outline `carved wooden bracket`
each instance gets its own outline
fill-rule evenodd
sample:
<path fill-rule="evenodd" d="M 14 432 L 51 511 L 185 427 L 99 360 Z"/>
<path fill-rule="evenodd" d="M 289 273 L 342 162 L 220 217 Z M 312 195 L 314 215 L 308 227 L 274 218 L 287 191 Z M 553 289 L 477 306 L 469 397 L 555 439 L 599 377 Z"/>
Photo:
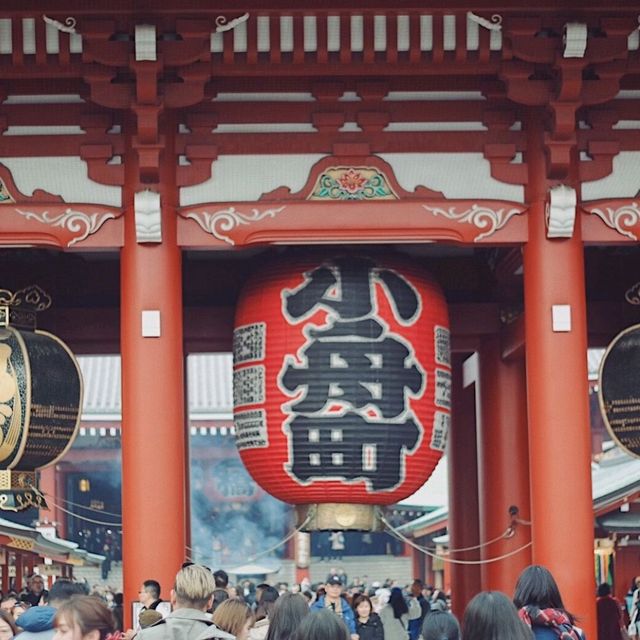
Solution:
<path fill-rule="evenodd" d="M 175 20 L 175 38 L 164 37 L 167 26 L 147 23 L 130 25 L 130 32 L 124 34 L 115 21 L 86 19 L 78 27 L 83 35 L 83 61 L 85 65 L 84 77 L 90 88 L 91 100 L 106 107 L 131 110 L 136 116 L 136 134 L 132 143 L 138 157 L 140 185 L 158 185 L 161 159 L 165 146 L 163 138 L 159 133 L 159 118 L 164 108 L 179 108 L 199 103 L 203 100 L 205 84 L 210 80 L 210 37 L 212 26 L 209 20 Z M 128 74 L 132 81 L 115 81 Z"/>
<path fill-rule="evenodd" d="M 160 193 L 149 190 L 144 190 L 136 193 L 134 197 L 134 207 L 136 234 L 137 243 L 162 243 L 162 226 L 161 203 Z"/>
<path fill-rule="evenodd" d="M 9 171 L 0 164 L 0 244 L 7 246 L 56 246 L 62 248 L 83 248 L 116 247 L 122 246 L 123 240 L 122 210 L 113 206 L 85 203 L 67 203 L 60 197 L 38 189 L 31 197 L 27 197 L 18 190 Z"/>
<path fill-rule="evenodd" d="M 564 185 L 558 185 L 553 187 L 549 191 L 549 198 L 546 207 L 546 212 L 547 238 L 570 238 L 573 236 L 576 214 L 577 195 L 575 189 Z"/>
<path fill-rule="evenodd" d="M 624 73 L 625 61 L 628 55 L 627 37 L 638 26 L 631 20 L 593 18 L 591 22 L 574 21 L 556 16 L 529 18 L 511 18 L 504 21 L 503 32 L 512 49 L 513 59 L 504 61 L 501 74 L 507 85 L 507 95 L 511 100 L 526 105 L 547 107 L 550 117 L 545 143 L 548 154 L 547 174 L 550 179 L 563 179 L 567 177 L 577 143 L 576 132 L 578 110 L 583 107 L 605 103 L 614 98 L 619 89 L 619 82 Z M 600 152 L 597 164 L 584 169 L 601 175 L 607 168 L 612 147 L 605 150 L 593 149 L 594 154 Z M 589 36 L 590 32 L 598 32 L 598 37 Z"/>

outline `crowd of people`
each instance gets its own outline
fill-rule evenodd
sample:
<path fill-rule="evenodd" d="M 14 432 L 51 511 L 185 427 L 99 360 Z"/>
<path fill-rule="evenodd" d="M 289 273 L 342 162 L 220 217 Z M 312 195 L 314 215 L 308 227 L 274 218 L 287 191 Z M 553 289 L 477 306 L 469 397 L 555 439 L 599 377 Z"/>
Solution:
<path fill-rule="evenodd" d="M 87 583 L 58 579 L 48 592 L 41 576 L 32 575 L 24 592 L 3 595 L 0 607 L 0 640 L 135 640 L 586 640 L 575 616 L 565 608 L 559 589 L 551 573 L 543 566 L 533 565 L 523 570 L 512 598 L 498 591 L 483 591 L 470 600 L 460 623 L 450 611 L 445 594 L 416 580 L 403 588 L 390 581 L 368 585 L 366 580 L 356 579 L 348 586 L 344 574 L 333 570 L 320 586 L 304 582 L 289 589 L 288 585 L 252 584 L 249 580 L 233 587 L 224 571 L 213 571 L 201 565 L 186 562 L 177 574 L 168 602 L 161 599 L 161 585 L 151 578 L 142 584 L 139 595 L 139 609 L 132 629 L 123 629 L 122 595 L 96 590 L 90 595 Z M 598 588 L 598 640 L 625 640 L 632 625 L 606 584 Z M 632 598 L 637 611 L 640 600 L 639 577 Z"/>

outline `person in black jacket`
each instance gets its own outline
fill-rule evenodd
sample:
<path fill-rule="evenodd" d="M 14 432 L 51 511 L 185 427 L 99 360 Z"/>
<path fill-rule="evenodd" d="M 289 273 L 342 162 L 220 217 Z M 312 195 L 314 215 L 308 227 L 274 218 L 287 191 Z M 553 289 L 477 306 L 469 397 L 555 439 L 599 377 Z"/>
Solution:
<path fill-rule="evenodd" d="M 352 606 L 356 616 L 356 630 L 360 640 L 384 640 L 384 630 L 381 619 L 373 610 L 373 606 L 370 598 L 366 595 L 362 594 L 358 594 L 354 598 Z"/>

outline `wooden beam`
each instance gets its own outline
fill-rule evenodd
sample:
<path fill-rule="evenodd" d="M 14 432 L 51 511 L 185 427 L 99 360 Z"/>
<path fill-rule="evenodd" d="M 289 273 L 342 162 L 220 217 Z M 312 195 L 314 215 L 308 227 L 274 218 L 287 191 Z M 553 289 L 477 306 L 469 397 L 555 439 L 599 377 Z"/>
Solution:
<path fill-rule="evenodd" d="M 265 0 L 245 0 L 240 10 L 236 0 L 220 0 L 215 5 L 215 12 L 212 12 L 211 3 L 207 0 L 185 0 L 178 4 L 174 2 L 151 0 L 137 0 L 135 4 L 128 0 L 113 0 L 100 6 L 99 13 L 117 17 L 121 16 L 145 14 L 196 15 L 231 12 L 235 15 L 244 11 L 265 11 Z M 440 0 L 440 3 L 429 3 L 428 12 L 435 12 L 462 10 L 482 10 L 494 12 L 525 11 L 530 14 L 533 5 L 527 0 L 501 0 L 501 2 L 492 2 L 488 0 Z M 0 16 L 30 16 L 59 10 L 59 5 L 51 0 L 4 0 Z M 556 0 L 543 0 L 535 5 L 536 12 L 549 13 L 568 12 L 571 8 L 592 12 L 602 12 L 603 5 L 600 0 L 565 0 L 560 9 Z M 271 0 L 268 4 L 269 11 L 297 11 L 317 9 L 317 2 L 310 0 Z M 94 15 L 98 12 L 95 6 L 83 0 L 66 0 L 65 5 L 65 14 L 78 16 L 87 15 Z M 637 3 L 633 0 L 617 0 L 606 7 L 608 15 L 627 11 L 637 11 Z M 349 0 L 332 0 L 321 6 L 324 11 L 341 10 L 354 13 L 354 3 Z M 389 9 L 389 0 L 369 0 L 358 5 L 358 14 L 366 11 Z M 424 9 L 425 3 L 418 0 L 399 0 L 393 4 L 394 11 Z"/>
<path fill-rule="evenodd" d="M 119 310 L 115 307 L 101 308 L 93 307 L 88 309 L 76 308 L 50 309 L 40 324 L 42 328 L 58 336 L 65 341 L 75 354 L 110 354 L 119 353 Z M 496 303 L 451 303 L 449 309 L 453 349 L 457 352 L 470 352 L 476 350 L 481 336 L 502 332 L 502 358 L 519 357 L 523 344 L 523 317 L 519 318 L 503 329 L 500 319 L 500 305 Z M 203 307 L 188 306 L 184 308 L 185 353 L 214 352 L 226 352 L 231 350 L 233 328 L 234 306 Z M 640 308 L 624 303 L 597 302 L 588 305 L 589 347 L 605 347 L 618 332 L 631 325 L 640 322 Z"/>

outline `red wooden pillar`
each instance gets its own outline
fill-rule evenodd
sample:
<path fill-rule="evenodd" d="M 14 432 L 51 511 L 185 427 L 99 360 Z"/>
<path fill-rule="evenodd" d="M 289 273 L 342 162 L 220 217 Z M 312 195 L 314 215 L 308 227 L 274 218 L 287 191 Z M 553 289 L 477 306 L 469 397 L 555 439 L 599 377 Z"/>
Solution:
<path fill-rule="evenodd" d="M 56 523 L 56 534 L 61 537 L 59 526 L 60 518 L 62 514 L 58 507 L 60 500 L 57 491 L 56 472 L 55 465 L 51 465 L 39 471 L 39 487 L 44 495 L 48 505 L 49 509 L 40 509 L 38 517 L 40 522 L 47 521 L 51 523 Z"/>
<path fill-rule="evenodd" d="M 67 474 L 64 470 L 65 465 L 57 465 L 54 466 L 55 471 L 54 475 L 55 479 L 55 491 L 58 504 L 63 506 L 66 499 L 66 478 Z M 55 519 L 57 523 L 57 532 L 59 537 L 66 540 L 67 534 L 67 521 L 66 514 L 60 509 L 55 510 Z"/>
<path fill-rule="evenodd" d="M 22 591 L 23 585 L 23 574 L 24 568 L 23 557 L 23 553 L 29 553 L 16 550 L 15 555 L 15 583 L 13 588 L 18 592 Z"/>
<path fill-rule="evenodd" d="M 425 579 L 425 556 L 421 552 L 416 549 L 412 549 L 411 557 L 412 561 L 412 574 L 414 578 L 422 580 L 424 583 Z"/>
<path fill-rule="evenodd" d="M 39 520 L 42 522 L 47 520 L 51 523 L 55 523 L 56 532 L 58 537 L 62 538 L 66 538 L 66 523 L 65 514 L 62 510 L 66 498 L 65 491 L 64 473 L 60 471 L 58 465 L 54 464 L 39 471 L 39 485 L 47 501 L 49 508 L 48 510 L 41 509 L 39 512 Z"/>
<path fill-rule="evenodd" d="M 449 518 L 448 527 L 451 549 L 477 545 L 479 540 L 478 522 L 477 461 L 474 386 L 463 386 L 463 357 L 454 354 L 452 376 L 452 421 L 447 446 L 449 490 Z M 451 563 L 448 568 L 451 587 L 453 612 L 461 619 L 466 604 L 480 589 L 480 569 L 478 565 L 463 565 Z M 462 552 L 453 554 L 452 558 L 461 560 L 477 558 L 477 553 Z"/>
<path fill-rule="evenodd" d="M 305 579 L 310 580 L 310 571 L 309 566 L 311 559 L 311 533 L 300 532 L 293 538 L 295 569 L 295 581 L 299 584 Z"/>
<path fill-rule="evenodd" d="M 125 221 L 125 241 L 121 258 L 122 436 L 123 569 L 124 575 L 125 615 L 130 618 L 130 608 L 144 579 L 157 579 L 161 585 L 163 597 L 167 597 L 185 556 L 185 419 L 184 392 L 181 253 L 177 243 L 175 210 L 177 194 L 171 137 L 167 134 L 164 155 L 167 160 L 160 172 L 160 196 L 162 231 L 162 243 L 141 243 L 137 241 L 134 206 L 134 193 L 145 188 L 138 185 L 137 156 L 129 150 L 126 158 Z M 159 312 L 160 337 L 144 337 L 142 330 L 143 311 Z M 173 131 L 175 122 L 165 127 L 165 132 Z"/>
<path fill-rule="evenodd" d="M 9 538 L 5 536 L 0 536 L 0 545 L 2 545 L 2 549 L 0 551 L 0 556 L 3 560 L 1 568 L 1 586 L 3 593 L 8 593 L 10 586 L 9 568 L 10 564 L 10 556 L 9 549 L 5 546 L 8 541 L 9 543 Z"/>
<path fill-rule="evenodd" d="M 594 586 L 593 537 L 593 515 L 590 468 L 590 433 L 588 400 L 586 311 L 583 247 L 578 219 L 571 239 L 547 239 L 545 225 L 545 203 L 547 188 L 543 142 L 544 133 L 539 113 L 532 113 L 528 123 L 528 161 L 530 174 L 526 200 L 532 204 L 529 213 L 529 238 L 524 250 L 525 325 L 533 554 L 533 563 L 545 565 L 555 576 L 567 608 L 579 616 L 588 638 L 596 638 Z M 569 305 L 572 324 L 569 331 L 553 331 L 552 310 L 553 305 Z"/>
<path fill-rule="evenodd" d="M 478 432 L 478 466 L 480 539 L 484 542 L 498 538 L 506 529 L 510 522 L 509 508 L 513 506 L 518 507 L 520 519 L 529 520 L 529 476 L 526 403 L 525 368 L 523 360 L 518 358 L 506 361 L 501 358 L 501 342 L 499 334 L 483 339 L 479 352 L 479 394 L 480 416 Z M 487 590 L 497 590 L 512 595 L 518 575 L 531 561 L 531 549 L 527 548 L 503 560 L 482 565 L 482 589 Z M 514 537 L 502 540 L 482 548 L 481 557 L 486 560 L 514 552 L 531 541 L 530 527 L 516 526 Z"/>

